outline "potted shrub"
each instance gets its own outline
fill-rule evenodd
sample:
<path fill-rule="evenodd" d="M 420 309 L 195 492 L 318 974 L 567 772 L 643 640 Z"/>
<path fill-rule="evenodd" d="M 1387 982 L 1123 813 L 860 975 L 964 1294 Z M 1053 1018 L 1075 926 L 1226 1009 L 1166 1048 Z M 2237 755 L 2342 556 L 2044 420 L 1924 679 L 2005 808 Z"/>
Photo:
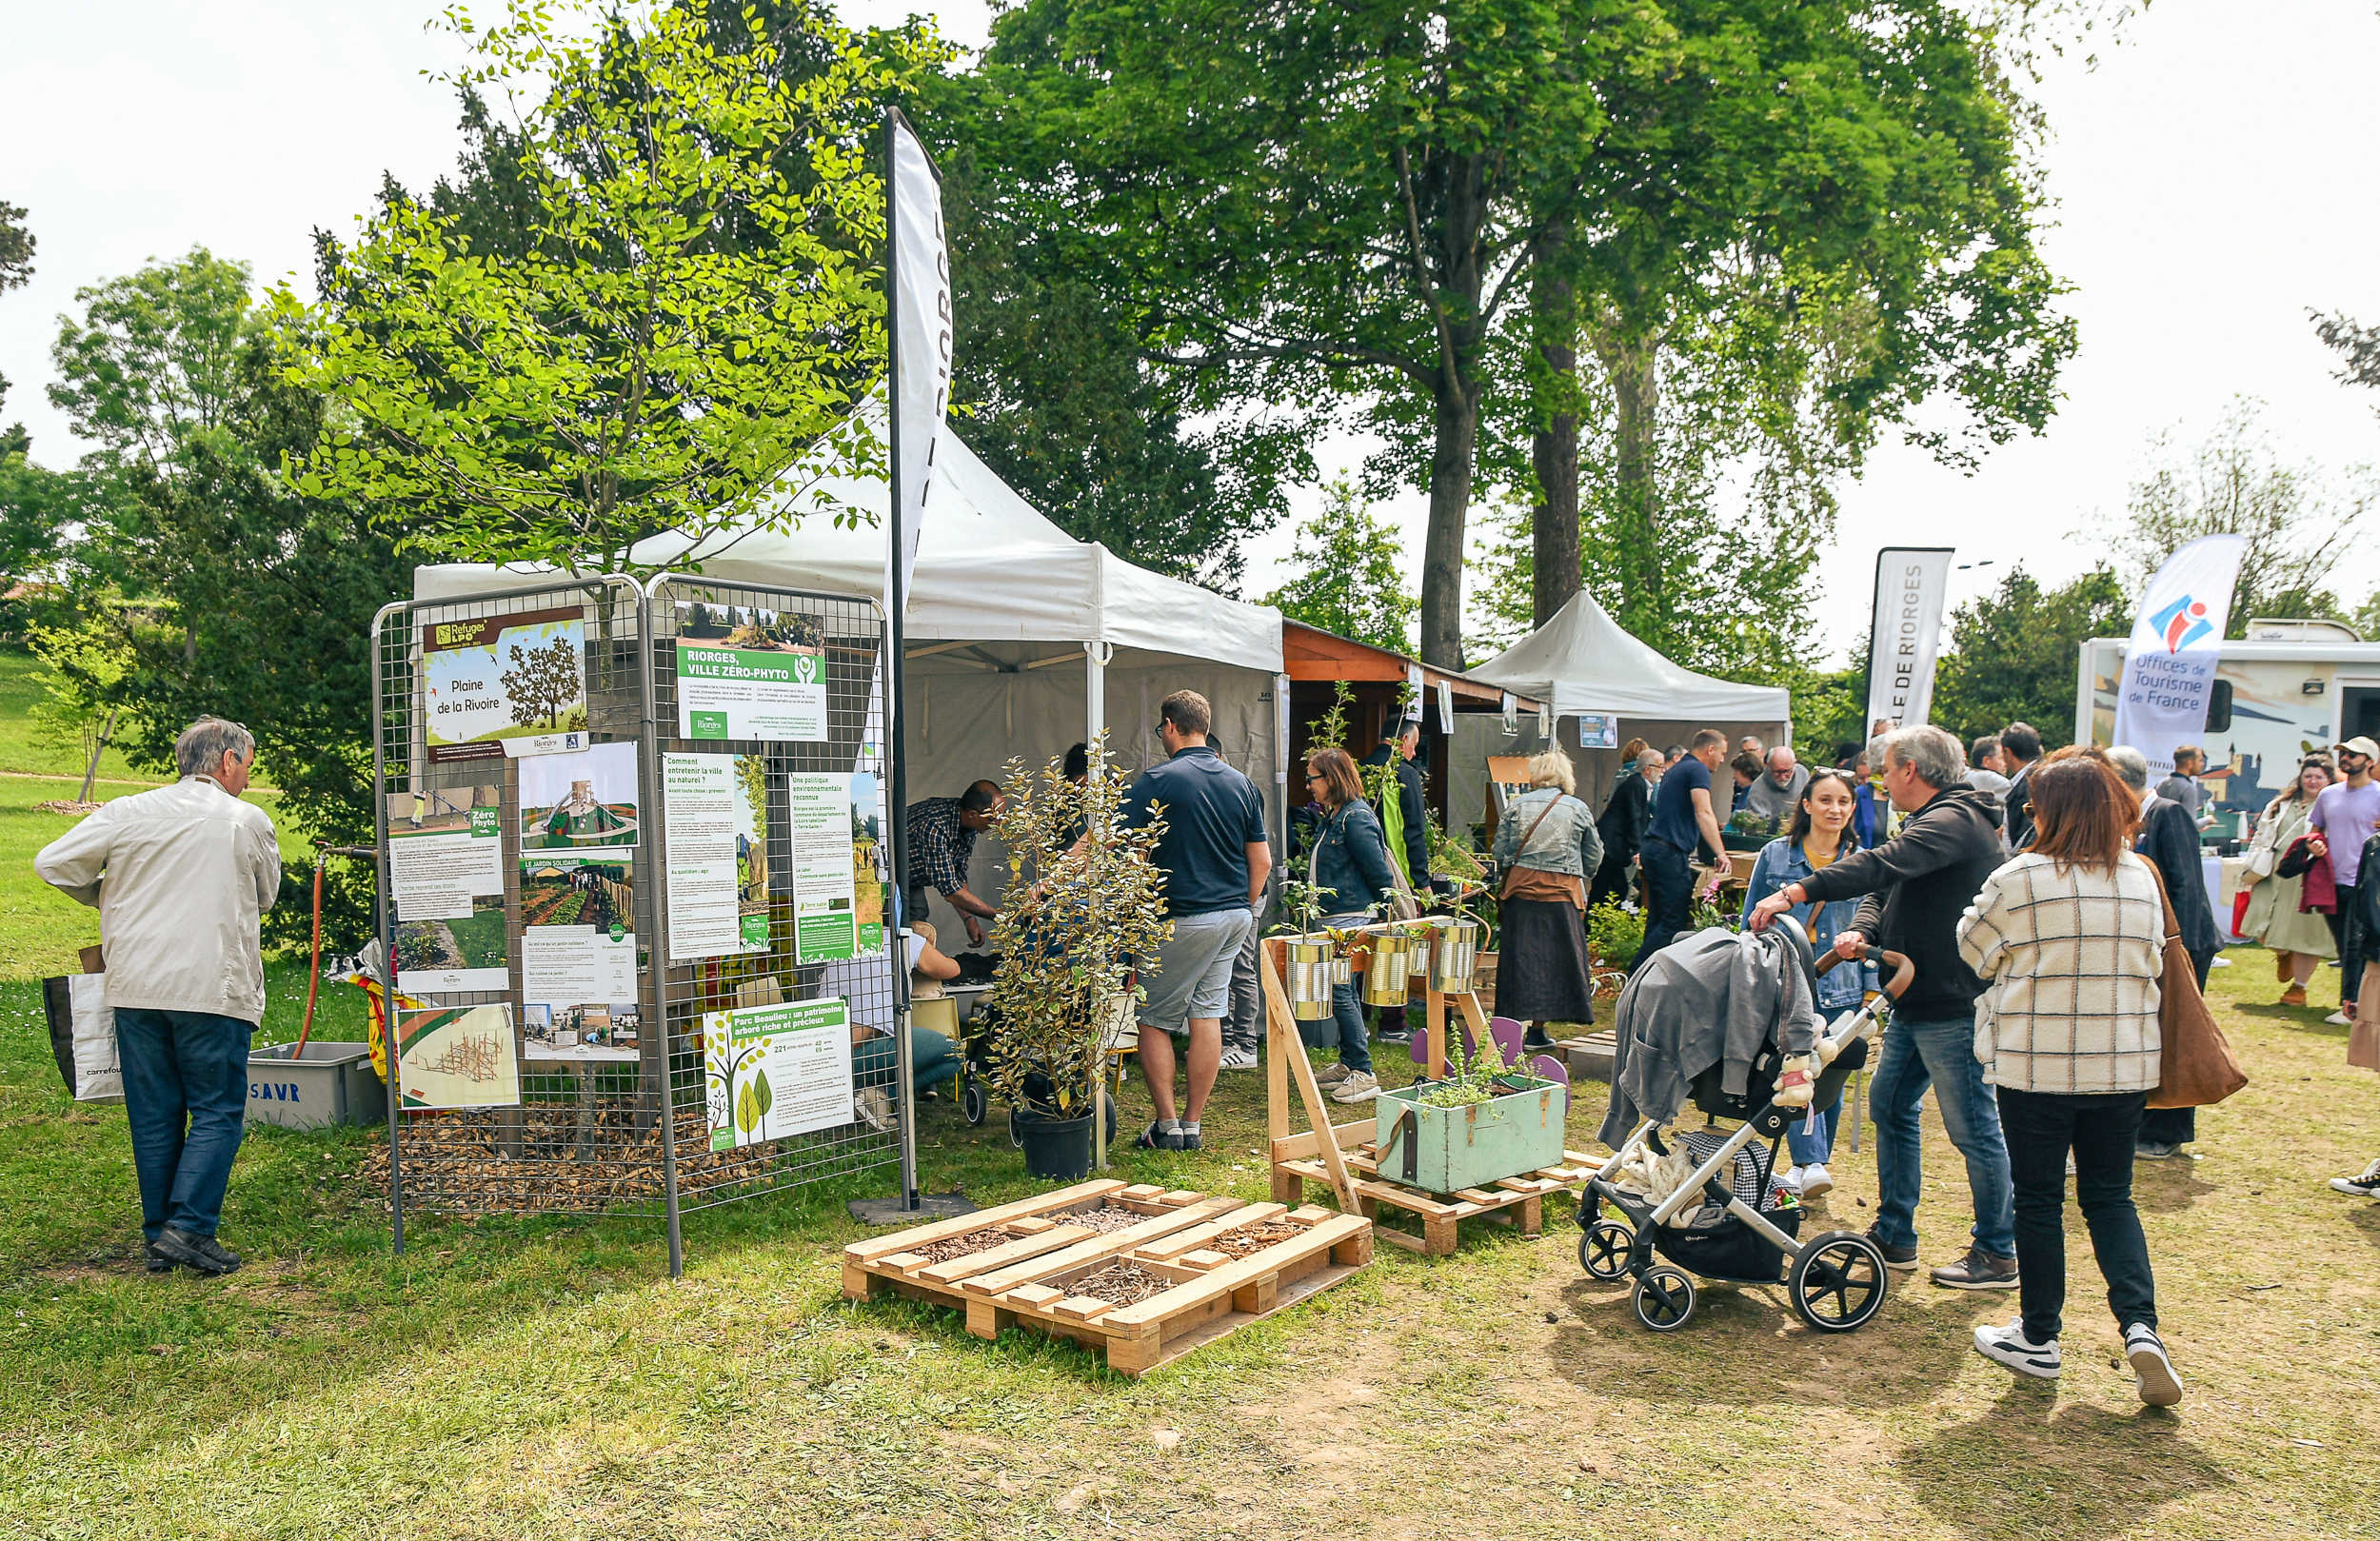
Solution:
<path fill-rule="evenodd" d="M 1739 810 L 1731 817 L 1720 831 L 1725 849 L 1731 852 L 1756 853 L 1783 830 L 1783 820 L 1759 815 L 1747 810 Z"/>
<path fill-rule="evenodd" d="M 1010 877 L 991 933 L 1000 955 L 987 998 L 995 1022 L 988 1045 L 987 1077 L 994 1093 L 1012 1104 L 1014 1128 L 1035 1176 L 1080 1177 L 1094 1165 L 1094 1117 L 1111 1025 L 1120 1015 L 1128 1024 L 1137 992 L 1125 992 L 1124 981 L 1134 957 L 1151 955 L 1169 931 L 1161 898 L 1162 874 L 1149 860 L 1163 820 L 1128 830 L 1117 821 L 1126 784 L 1104 751 L 1104 738 L 1091 746 L 1089 773 L 1080 787 L 1065 779 L 1059 759 L 1032 774 L 1016 759 L 1003 769 L 1004 805 L 993 827 L 1006 850 Z"/>
<path fill-rule="evenodd" d="M 1458 1034 L 1450 1032 L 1448 1076 L 1443 1080 L 1381 1091 L 1376 1103 L 1378 1173 L 1383 1177 L 1433 1193 L 1456 1193 L 1560 1163 L 1563 1155 L 1568 1088 L 1507 1066 L 1492 1037 L 1482 1039 L 1474 1055 L 1465 1057 Z"/>

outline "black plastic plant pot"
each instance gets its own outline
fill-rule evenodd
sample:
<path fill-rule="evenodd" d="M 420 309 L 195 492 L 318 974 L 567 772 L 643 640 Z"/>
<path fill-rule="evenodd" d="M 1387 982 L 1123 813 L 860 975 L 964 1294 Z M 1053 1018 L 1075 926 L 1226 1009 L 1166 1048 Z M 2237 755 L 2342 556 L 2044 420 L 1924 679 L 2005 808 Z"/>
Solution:
<path fill-rule="evenodd" d="M 1092 1121 L 1089 1116 L 1052 1120 L 1024 1112 L 1015 1121 L 1028 1174 L 1037 1178 L 1078 1179 L 1087 1176 L 1092 1165 Z"/>

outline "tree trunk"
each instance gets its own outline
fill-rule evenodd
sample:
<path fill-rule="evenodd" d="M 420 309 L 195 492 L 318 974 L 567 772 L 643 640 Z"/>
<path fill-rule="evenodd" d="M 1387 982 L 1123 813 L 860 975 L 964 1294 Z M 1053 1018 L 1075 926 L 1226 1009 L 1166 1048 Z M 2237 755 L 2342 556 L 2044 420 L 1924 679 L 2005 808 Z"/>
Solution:
<path fill-rule="evenodd" d="M 1532 463 L 1539 496 L 1533 508 L 1532 623 L 1543 626 L 1580 590 L 1582 579 L 1578 495 L 1578 416 L 1576 410 L 1577 320 L 1573 287 L 1557 264 L 1567 240 L 1559 228 L 1549 233 L 1533 254 L 1532 299 L 1538 354 L 1537 427 L 1532 444 Z"/>
<path fill-rule="evenodd" d="M 1420 646 L 1422 661 L 1436 667 L 1458 671 L 1463 665 L 1461 650 L 1461 578 L 1468 503 L 1475 463 L 1478 418 L 1476 387 L 1458 378 L 1451 389 L 1443 381 L 1434 394 L 1435 440 L 1431 466 L 1429 513 L 1422 572 Z"/>
<path fill-rule="evenodd" d="M 1619 567 L 1620 622 L 1634 635 L 1661 647 L 1671 629 L 1671 602 L 1662 556 L 1658 482 L 1658 425 L 1660 332 L 1607 309 L 1590 330 L 1591 341 L 1612 386 L 1615 410 L 1615 524 L 1609 545 Z"/>

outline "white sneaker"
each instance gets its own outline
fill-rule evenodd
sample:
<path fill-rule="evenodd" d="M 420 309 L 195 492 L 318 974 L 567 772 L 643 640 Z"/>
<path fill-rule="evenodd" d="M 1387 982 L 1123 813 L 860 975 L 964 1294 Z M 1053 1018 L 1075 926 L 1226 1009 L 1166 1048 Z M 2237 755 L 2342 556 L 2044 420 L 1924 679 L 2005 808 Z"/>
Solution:
<path fill-rule="evenodd" d="M 1973 1345 L 1977 1353 L 2022 1374 L 2046 1379 L 2058 1379 L 2062 1369 L 2059 1342 L 2054 1338 L 2044 1344 L 2036 1344 L 2025 1335 L 2019 1316 L 2004 1327 L 1982 1325 L 1973 1328 Z"/>
<path fill-rule="evenodd" d="M 2231 960 L 2219 954 L 2211 959 L 2211 968 L 2226 968 L 2233 966 Z"/>
<path fill-rule="evenodd" d="M 1775 1175 L 1775 1186 L 1788 1194 L 1799 1195 L 1803 1193 L 1804 1169 L 1798 1165 Z"/>
<path fill-rule="evenodd" d="M 1326 1087 L 1338 1085 L 1345 1080 L 1352 1073 L 1349 1067 L 1342 1063 L 1328 1065 L 1315 1073 L 1318 1085 Z"/>
<path fill-rule="evenodd" d="M 2144 1323 L 2132 1323 L 2125 1331 L 2127 1355 L 2135 1373 L 2138 1394 L 2142 1402 L 2150 1406 L 2168 1407 L 2177 1404 L 2183 1398 L 2183 1387 L 2154 1329 Z"/>
<path fill-rule="evenodd" d="M 880 1087 L 866 1087 L 860 1090 L 855 1098 L 855 1105 L 861 1118 L 878 1132 L 891 1132 L 897 1129 L 898 1125 L 891 1101 L 886 1092 Z"/>
<path fill-rule="evenodd" d="M 1798 1169 L 1801 1185 L 1799 1191 L 1803 1197 L 1816 1197 L 1830 1192 L 1835 1184 L 1825 1166 L 1821 1164 L 1814 1163 Z"/>
<path fill-rule="evenodd" d="M 1234 1048 L 1225 1050 L 1219 1060 L 1219 1068 L 1222 1070 L 1251 1070 L 1259 1067 L 1259 1057 L 1254 1052 L 1244 1049 Z"/>
<path fill-rule="evenodd" d="M 1332 1094 L 1333 1100 L 1343 1103 L 1357 1103 L 1370 1101 L 1378 1096 L 1380 1088 L 1375 1075 L 1369 1073 L 1354 1072 L 1349 1074 Z"/>
<path fill-rule="evenodd" d="M 2351 1025 L 2353 1019 L 2345 1011 L 2334 1011 L 2324 1019 L 2328 1025 Z"/>
<path fill-rule="evenodd" d="M 2380 1198 L 2380 1159 L 2375 1159 L 2359 1175 L 2352 1177 L 2335 1177 L 2329 1180 L 2329 1186 L 2334 1190 L 2360 1196 Z"/>

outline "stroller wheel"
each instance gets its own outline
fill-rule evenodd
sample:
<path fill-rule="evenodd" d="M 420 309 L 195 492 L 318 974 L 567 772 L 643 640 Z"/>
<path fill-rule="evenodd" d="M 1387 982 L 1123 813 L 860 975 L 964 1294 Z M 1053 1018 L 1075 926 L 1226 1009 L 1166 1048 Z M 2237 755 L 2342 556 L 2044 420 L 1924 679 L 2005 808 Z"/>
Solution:
<path fill-rule="evenodd" d="M 1012 1108 L 1008 1116 L 1009 1134 L 1013 1148 L 1021 1149 L 1023 1145 L 1021 1131 L 1021 1120 L 1018 1110 Z"/>
<path fill-rule="evenodd" d="M 1623 1223 L 1609 1218 L 1594 1221 L 1582 1235 L 1578 1248 L 1580 1263 L 1588 1276 L 1601 1282 L 1616 1282 L 1626 1275 L 1628 1259 L 1634 1245 L 1634 1233 Z"/>
<path fill-rule="evenodd" d="M 1648 1270 L 1638 1280 L 1634 1293 L 1633 1305 L 1639 1321 L 1650 1330 L 1666 1333 L 1681 1328 L 1693 1314 L 1697 1293 L 1691 1277 L 1675 1267 L 1660 1265 Z"/>
<path fill-rule="evenodd" d="M 962 1095 L 962 1105 L 966 1123 L 970 1126 L 979 1127 L 985 1122 L 988 1115 L 988 1098 L 981 1083 L 971 1079 L 966 1086 Z"/>
<path fill-rule="evenodd" d="M 1885 1258 L 1876 1244 L 1860 1233 L 1835 1232 L 1816 1237 L 1805 1246 L 1790 1271 L 1787 1282 L 1790 1303 L 1814 1330 L 1830 1333 L 1850 1332 L 1863 1325 L 1877 1313 L 1889 1293 Z"/>

